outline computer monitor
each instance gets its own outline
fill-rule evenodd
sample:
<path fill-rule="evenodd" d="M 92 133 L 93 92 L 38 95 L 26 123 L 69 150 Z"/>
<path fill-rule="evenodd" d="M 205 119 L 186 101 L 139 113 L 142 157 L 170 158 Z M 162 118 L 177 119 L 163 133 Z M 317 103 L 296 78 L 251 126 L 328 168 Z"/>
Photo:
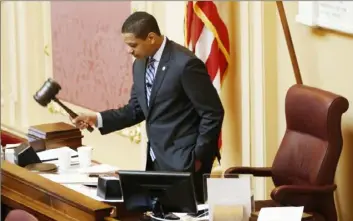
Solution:
<path fill-rule="evenodd" d="M 120 170 L 118 171 L 124 203 L 127 210 L 131 210 L 145 212 L 151 211 L 154 217 L 165 219 L 177 220 L 178 218 L 170 214 L 173 213 L 184 213 L 195 214 L 198 212 L 193 180 L 192 174 L 187 172 L 168 172 L 142 171 Z"/>

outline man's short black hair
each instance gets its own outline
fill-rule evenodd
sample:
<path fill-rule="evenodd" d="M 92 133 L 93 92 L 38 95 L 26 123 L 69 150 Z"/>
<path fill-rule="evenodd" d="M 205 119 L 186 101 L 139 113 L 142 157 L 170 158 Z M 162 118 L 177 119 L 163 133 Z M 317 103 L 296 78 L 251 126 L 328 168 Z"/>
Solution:
<path fill-rule="evenodd" d="M 146 12 L 139 11 L 131 14 L 125 21 L 122 26 L 121 31 L 123 33 L 132 33 L 137 38 L 144 39 L 142 40 L 146 39 L 149 33 L 152 32 L 160 36 L 161 35 L 159 27 L 157 22 L 155 18 L 150 14 Z"/>

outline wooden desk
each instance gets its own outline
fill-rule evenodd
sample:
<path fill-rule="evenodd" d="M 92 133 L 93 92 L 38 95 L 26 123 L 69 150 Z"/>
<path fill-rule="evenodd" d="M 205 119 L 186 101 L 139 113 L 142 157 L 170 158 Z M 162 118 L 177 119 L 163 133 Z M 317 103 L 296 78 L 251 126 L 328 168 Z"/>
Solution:
<path fill-rule="evenodd" d="M 2 184 L 1 195 L 2 205 L 10 209 L 23 209 L 36 216 L 39 220 L 80 221 L 100 220 L 111 221 L 137 221 L 142 214 L 128 212 L 123 203 L 110 203 L 108 204 L 97 201 L 91 198 L 45 178 L 40 175 L 31 172 L 25 169 L 7 162 L 3 162 L 1 166 L 1 178 Z M 1 139 L 3 143 L 10 136 L 10 143 L 26 142 L 26 138 L 21 138 L 4 131 L 1 131 L 2 138 L 6 136 L 6 139 Z M 311 215 L 305 213 L 302 220 L 308 221 L 312 219 Z M 249 221 L 256 221 L 259 213 L 254 213 Z M 115 213 L 116 217 L 109 217 L 113 209 Z M 3 215 L 5 210 L 1 210 Z"/>
<path fill-rule="evenodd" d="M 123 203 L 114 203 L 108 204 L 97 201 L 91 198 L 52 181 L 16 165 L 3 161 L 1 169 L 1 177 L 2 181 L 1 198 L 3 204 L 12 209 L 22 209 L 27 211 L 35 216 L 40 220 L 49 221 L 49 220 L 72 221 L 89 221 L 93 220 L 118 221 L 136 221 L 143 214 L 128 212 Z M 308 221 L 313 219 L 311 215 L 304 213 L 302 220 Z M 256 221 L 259 213 L 253 213 L 249 221 Z M 117 216 L 110 217 L 113 212 Z"/>
<path fill-rule="evenodd" d="M 4 161 L 1 166 L 2 177 L 1 204 L 1 216 L 6 215 L 5 210 L 18 209 L 23 209 L 34 215 L 41 220 L 78 220 L 82 221 L 89 220 L 107 220 L 111 221 L 115 220 L 124 221 L 136 221 L 141 214 L 132 213 L 127 211 L 123 203 L 102 203 L 68 188 L 62 185 L 49 180 L 39 175 L 20 167 Z M 3 146 L 9 143 L 16 143 L 27 142 L 26 138 L 20 137 L 1 129 L 1 141 Z M 115 218 L 110 217 L 110 213 L 114 208 Z"/>
<path fill-rule="evenodd" d="M 1 182 L 2 180 L 1 199 L 3 205 L 12 209 L 22 209 L 28 211 L 40 220 L 53 220 L 68 221 L 81 220 L 83 221 L 104 220 L 109 217 L 115 211 L 115 207 L 111 205 L 97 201 L 77 192 L 29 171 L 16 165 L 4 161 L 1 166 Z"/>

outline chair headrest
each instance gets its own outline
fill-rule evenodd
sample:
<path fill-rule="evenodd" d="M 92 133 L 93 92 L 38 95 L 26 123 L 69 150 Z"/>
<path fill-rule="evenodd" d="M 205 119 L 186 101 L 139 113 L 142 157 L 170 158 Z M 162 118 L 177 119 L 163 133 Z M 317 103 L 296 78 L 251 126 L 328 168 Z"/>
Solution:
<path fill-rule="evenodd" d="M 287 129 L 294 130 L 310 134 L 325 140 L 328 140 L 328 127 L 333 126 L 340 126 L 336 129 L 340 129 L 341 115 L 348 110 L 349 104 L 347 99 L 339 95 L 317 88 L 297 84 L 292 86 L 287 93 L 285 103 L 285 108 L 287 125 Z"/>

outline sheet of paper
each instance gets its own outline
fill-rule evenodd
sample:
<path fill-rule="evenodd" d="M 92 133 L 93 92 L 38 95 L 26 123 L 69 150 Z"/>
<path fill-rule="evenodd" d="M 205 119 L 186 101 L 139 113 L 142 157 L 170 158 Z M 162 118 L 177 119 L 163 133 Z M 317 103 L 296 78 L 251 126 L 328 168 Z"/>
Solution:
<path fill-rule="evenodd" d="M 17 143 L 15 144 L 6 144 L 5 149 L 12 149 L 16 147 L 21 145 L 23 143 Z"/>
<path fill-rule="evenodd" d="M 119 168 L 106 164 L 99 164 L 84 168 L 79 168 L 78 171 L 80 173 L 87 173 L 85 174 L 92 173 L 114 173 L 114 172 L 119 170 Z"/>
<path fill-rule="evenodd" d="M 102 179 L 107 180 L 115 180 L 115 181 L 119 180 L 119 178 L 114 176 L 101 176 Z"/>
<path fill-rule="evenodd" d="M 206 220 L 208 221 L 209 220 L 208 211 L 207 212 L 206 211 L 204 215 L 203 213 L 201 217 L 192 217 L 188 215 L 186 214 L 188 213 L 172 213 L 177 216 L 183 220 L 201 221 L 206 221 Z M 198 210 L 201 211 L 199 210 L 204 210 L 208 209 L 208 204 L 201 204 L 197 205 Z"/>
<path fill-rule="evenodd" d="M 82 194 L 92 198 L 99 201 L 104 202 L 123 202 L 123 199 L 110 200 L 106 200 L 98 196 L 97 195 L 97 188 L 84 186 L 85 185 L 73 184 L 65 184 L 63 185 L 71 189 L 81 193 Z"/>
<path fill-rule="evenodd" d="M 89 177 L 88 175 L 84 174 L 69 173 L 65 174 L 66 173 L 59 174 L 41 173 L 40 175 L 57 183 L 64 184 L 78 184 L 97 185 L 98 183 L 98 177 Z"/>
<path fill-rule="evenodd" d="M 74 150 L 70 148 L 65 146 L 66 147 L 63 147 L 52 149 L 47 150 L 39 152 L 37 152 L 37 154 L 41 161 L 45 161 L 58 160 L 59 153 L 63 151 L 68 150 L 71 152 L 71 157 L 77 157 L 78 155 L 77 151 Z"/>
<path fill-rule="evenodd" d="M 284 221 L 282 220 L 291 221 L 301 221 L 302 219 L 303 211 L 304 207 L 270 207 L 266 208 L 261 209 L 259 214 L 258 221 Z"/>
<path fill-rule="evenodd" d="M 227 205 L 241 206 L 243 207 L 243 216 L 242 221 L 248 221 L 251 213 L 251 187 L 250 176 L 244 176 L 237 178 L 207 178 L 207 190 L 209 209 L 209 220 L 213 221 L 215 216 L 213 209 L 217 206 Z"/>
<path fill-rule="evenodd" d="M 79 165 L 79 161 L 78 157 L 72 157 L 71 160 L 71 166 L 75 165 Z M 50 163 L 54 164 L 58 166 L 59 162 L 59 160 L 53 160 L 49 161 L 45 161 L 45 163 Z"/>

